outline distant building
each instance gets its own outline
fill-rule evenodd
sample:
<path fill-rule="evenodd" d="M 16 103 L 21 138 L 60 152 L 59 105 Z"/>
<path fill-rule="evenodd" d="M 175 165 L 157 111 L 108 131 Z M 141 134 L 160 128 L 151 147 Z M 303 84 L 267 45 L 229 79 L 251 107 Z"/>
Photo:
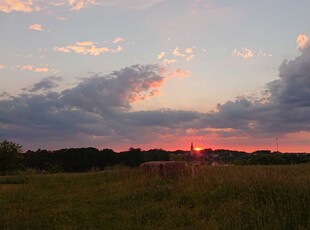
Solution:
<path fill-rule="evenodd" d="M 194 148 L 193 143 L 191 143 L 190 152 L 190 157 L 193 157 L 195 153 L 195 149 Z"/>

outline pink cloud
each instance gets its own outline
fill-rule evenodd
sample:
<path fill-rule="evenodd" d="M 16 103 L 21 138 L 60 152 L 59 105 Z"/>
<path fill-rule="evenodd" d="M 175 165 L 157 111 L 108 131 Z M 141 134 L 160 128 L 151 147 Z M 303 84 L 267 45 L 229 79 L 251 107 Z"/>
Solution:
<path fill-rule="evenodd" d="M 38 67 L 33 70 L 36 72 L 47 72 L 50 70 L 46 67 Z"/>
<path fill-rule="evenodd" d="M 157 57 L 158 60 L 162 59 L 165 55 L 165 52 L 160 52 Z"/>
<path fill-rule="evenodd" d="M 11 13 L 13 11 L 28 13 L 39 10 L 39 7 L 33 5 L 32 0 L 3 0 L 1 1 L 0 2 L 0 11 L 7 13 Z"/>
<path fill-rule="evenodd" d="M 89 5 L 93 5 L 96 4 L 96 0 L 67 0 L 68 4 L 72 7 L 71 10 L 77 11 L 89 6 Z"/>
<path fill-rule="evenodd" d="M 179 68 L 174 71 L 170 73 L 168 73 L 168 77 L 172 78 L 177 77 L 187 77 L 191 75 L 191 72 L 187 70 L 184 70 Z"/>
<path fill-rule="evenodd" d="M 39 31 L 43 31 L 44 30 L 42 26 L 43 25 L 37 24 L 31 24 L 33 25 L 29 25 L 28 28 L 29 29 Z"/>
<path fill-rule="evenodd" d="M 16 66 L 16 67 L 22 70 L 26 70 L 36 72 L 47 72 L 50 70 L 46 67 L 35 67 L 31 65 L 25 65 L 21 66 L 20 65 Z"/>
<path fill-rule="evenodd" d="M 115 53 L 123 51 L 123 47 L 122 46 L 118 46 L 116 49 L 112 49 L 111 52 Z"/>
<path fill-rule="evenodd" d="M 163 60 L 163 64 L 169 64 L 176 63 L 176 59 L 166 59 L 166 58 Z"/>
<path fill-rule="evenodd" d="M 302 50 L 308 46 L 309 44 L 309 40 L 308 36 L 304 34 L 300 34 L 296 39 L 297 45 L 297 49 Z"/>
<path fill-rule="evenodd" d="M 54 50 L 57 51 L 66 53 L 70 53 L 73 52 L 79 54 L 97 56 L 103 53 L 103 54 L 106 53 L 110 52 L 115 53 L 122 51 L 124 49 L 120 46 L 118 46 L 115 50 L 107 47 L 98 47 L 91 41 L 86 41 L 82 42 L 76 42 L 75 44 L 66 46 L 64 47 L 54 47 Z"/>
<path fill-rule="evenodd" d="M 194 58 L 194 53 L 193 48 L 189 47 L 185 48 L 184 52 L 181 52 L 180 48 L 178 47 L 177 47 L 173 49 L 172 54 L 176 57 L 181 57 L 188 61 L 189 61 Z"/>
<path fill-rule="evenodd" d="M 239 50 L 237 49 L 235 49 L 232 54 L 234 56 L 238 57 L 242 57 L 244 59 L 248 59 L 253 57 L 254 56 L 253 51 L 247 48 L 243 48 Z"/>
<path fill-rule="evenodd" d="M 68 48 L 62 47 L 54 47 L 54 50 L 57 51 L 66 53 L 70 53 L 71 52 Z"/>
<path fill-rule="evenodd" d="M 83 42 L 76 42 L 76 45 L 79 46 L 90 46 L 95 44 L 91 41 L 85 41 Z"/>
<path fill-rule="evenodd" d="M 123 41 L 126 40 L 121 37 L 116 37 L 113 41 L 114 45 L 115 44 Z"/>

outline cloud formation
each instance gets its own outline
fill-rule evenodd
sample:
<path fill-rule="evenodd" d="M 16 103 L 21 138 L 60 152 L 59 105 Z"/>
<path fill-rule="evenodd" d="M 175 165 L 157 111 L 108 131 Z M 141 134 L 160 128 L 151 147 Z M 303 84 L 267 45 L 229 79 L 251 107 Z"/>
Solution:
<path fill-rule="evenodd" d="M 5 65 L 1 64 L 0 65 L 0 69 L 5 69 Z"/>
<path fill-rule="evenodd" d="M 162 59 L 165 55 L 167 53 L 163 52 L 160 52 L 157 57 L 158 60 Z"/>
<path fill-rule="evenodd" d="M 71 10 L 77 11 L 82 9 L 90 5 L 92 5 L 96 4 L 96 0 L 67 0 L 68 4 L 71 6 Z"/>
<path fill-rule="evenodd" d="M 114 38 L 113 42 L 114 44 L 124 41 L 125 39 L 121 37 L 117 37 L 115 38 Z"/>
<path fill-rule="evenodd" d="M 150 8 L 166 0 L 116 0 L 112 1 L 108 0 L 99 0 L 101 1 L 93 0 L 62 0 L 54 2 L 43 1 L 23 0 L 2 0 L 0 3 L 0 11 L 7 13 L 18 12 L 29 13 L 37 11 L 48 13 L 55 11 L 58 8 L 70 9 L 72 11 L 79 11 L 86 8 L 91 6 L 96 5 L 103 7 L 118 7 L 130 9 L 135 10 L 145 10 Z M 64 19 L 61 16 L 60 19 Z"/>
<path fill-rule="evenodd" d="M 160 87 L 164 80 L 162 68 L 156 65 L 137 65 L 128 67 L 104 76 L 98 75 L 85 79 L 77 86 L 71 89 L 64 90 L 60 93 L 53 92 L 48 90 L 56 86 L 54 82 L 60 80 L 55 77 L 51 77 L 44 79 L 27 90 L 29 92 L 47 91 L 47 94 L 37 94 L 25 93 L 19 96 L 0 101 L 0 119 L 4 126 L 0 131 L 0 138 L 9 138 L 21 136 L 26 139 L 29 138 L 47 138 L 41 134 L 48 135 L 52 138 L 76 137 L 80 132 L 84 135 L 113 136 L 119 138 L 124 135 L 130 135 L 130 131 L 125 127 L 133 123 L 137 123 L 131 117 L 126 115 L 131 107 L 131 103 L 153 95 L 153 91 Z"/>
<path fill-rule="evenodd" d="M 62 80 L 62 78 L 60 77 L 54 76 L 50 76 L 43 79 L 29 88 L 22 89 L 29 92 L 38 92 L 47 91 L 52 89 L 58 86 L 60 86 L 55 82 L 58 82 Z"/>
<path fill-rule="evenodd" d="M 157 65 L 136 65 L 119 70 L 106 75 L 98 75 L 85 79 L 75 87 L 58 93 L 50 90 L 57 85 L 59 79 L 52 77 L 46 78 L 29 88 L 25 94 L 0 100 L 0 119 L 2 127 L 0 131 L 0 138 L 19 138 L 26 140 L 36 141 L 48 138 L 52 142 L 62 141 L 83 140 L 92 141 L 93 136 L 102 143 L 149 143 L 155 141 L 175 141 L 185 136 L 196 137 L 208 135 L 214 135 L 218 138 L 236 139 L 252 137 L 274 137 L 299 132 L 310 132 L 310 47 L 306 47 L 300 56 L 290 61 L 284 61 L 279 69 L 279 79 L 272 81 L 266 85 L 265 96 L 264 100 L 243 97 L 219 105 L 215 111 L 204 113 L 192 111 L 163 109 L 147 111 L 131 111 L 132 103 L 156 95 L 164 82 L 171 77 L 179 77 L 186 76 L 190 73 L 179 69 L 172 73 Z"/>
<path fill-rule="evenodd" d="M 24 65 L 22 66 L 18 65 L 16 66 L 18 69 L 31 71 L 36 72 L 47 72 L 49 71 L 48 67 L 44 66 L 46 67 L 35 67 L 31 65 Z"/>
<path fill-rule="evenodd" d="M 253 100 L 245 98 L 241 98 L 234 101 L 230 101 L 218 106 L 218 112 L 208 114 L 203 121 L 204 125 L 209 125 L 210 127 L 223 128 L 232 128 L 238 131 L 244 135 L 283 135 L 289 133 L 304 131 L 310 132 L 310 103 L 310 47 L 306 47 L 303 51 L 302 55 L 291 61 L 284 61 L 279 69 L 279 79 L 271 82 L 266 85 L 266 92 L 270 95 L 264 100 Z"/>
<path fill-rule="evenodd" d="M 168 53 L 168 52 L 161 51 L 157 56 L 157 60 L 161 60 L 162 62 L 162 64 L 166 65 L 174 63 L 181 59 L 188 61 L 192 60 L 194 57 L 194 52 L 193 48 L 189 47 L 185 48 L 183 51 L 178 47 L 176 47 L 173 49 Z"/>
<path fill-rule="evenodd" d="M 252 50 L 247 48 L 243 48 L 239 50 L 238 49 L 234 49 L 234 50 L 232 54 L 233 56 L 242 57 L 244 59 L 248 59 L 253 57 L 254 55 Z"/>
<path fill-rule="evenodd" d="M 38 24 L 31 24 L 33 25 L 29 25 L 28 28 L 29 29 L 39 31 L 43 31 L 44 30 L 42 25 Z"/>
<path fill-rule="evenodd" d="M 172 52 L 172 54 L 176 57 L 181 57 L 187 60 L 188 61 L 189 61 L 194 58 L 194 53 L 192 48 L 191 47 L 187 47 L 184 51 L 185 52 L 181 52 L 180 48 L 179 47 L 175 47 Z"/>
<path fill-rule="evenodd" d="M 33 6 L 32 0 L 4 0 L 0 1 L 0 11 L 7 13 L 10 13 L 14 11 L 28 13 L 39 10 L 39 7 L 34 5 Z"/>
<path fill-rule="evenodd" d="M 180 68 L 177 69 L 171 72 L 168 72 L 168 77 L 173 78 L 178 77 L 176 78 L 181 77 L 187 77 L 191 75 L 191 72 L 187 70 L 184 70 Z"/>
<path fill-rule="evenodd" d="M 304 34 L 300 34 L 296 39 L 297 45 L 297 49 L 299 49 L 301 51 L 307 47 L 308 45 L 309 47 L 309 42 L 310 44 L 308 36 Z"/>
<path fill-rule="evenodd" d="M 82 42 L 76 42 L 75 44 L 62 47 L 54 47 L 54 50 L 59 52 L 68 53 L 75 52 L 73 53 L 79 54 L 97 56 L 101 54 L 108 53 L 116 53 L 121 51 L 124 49 L 120 46 L 119 45 L 116 49 L 112 49 L 107 47 L 97 47 L 94 42 L 90 41 L 84 41 Z"/>
<path fill-rule="evenodd" d="M 163 60 L 163 64 L 165 65 L 169 64 L 176 63 L 176 59 L 172 58 L 174 59 L 170 59 L 166 58 Z"/>

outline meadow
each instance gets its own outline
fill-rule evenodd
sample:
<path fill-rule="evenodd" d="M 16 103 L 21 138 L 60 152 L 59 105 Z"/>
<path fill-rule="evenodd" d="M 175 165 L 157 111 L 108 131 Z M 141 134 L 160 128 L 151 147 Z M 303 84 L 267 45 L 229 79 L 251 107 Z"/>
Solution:
<path fill-rule="evenodd" d="M 301 165 L 275 166 L 203 166 L 195 176 L 186 173 L 180 176 L 164 178 L 157 175 L 147 174 L 138 168 L 114 167 L 98 172 L 63 174 L 25 174 L 0 177 L 0 229 L 291 229 L 310 229 L 310 163 Z"/>

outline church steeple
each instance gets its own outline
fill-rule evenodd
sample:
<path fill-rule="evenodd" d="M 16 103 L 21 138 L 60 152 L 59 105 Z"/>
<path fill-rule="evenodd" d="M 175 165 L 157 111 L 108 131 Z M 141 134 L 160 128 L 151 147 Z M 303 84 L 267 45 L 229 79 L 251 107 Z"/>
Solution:
<path fill-rule="evenodd" d="M 194 148 L 193 143 L 191 143 L 190 151 L 190 155 L 191 157 L 194 153 Z"/>

